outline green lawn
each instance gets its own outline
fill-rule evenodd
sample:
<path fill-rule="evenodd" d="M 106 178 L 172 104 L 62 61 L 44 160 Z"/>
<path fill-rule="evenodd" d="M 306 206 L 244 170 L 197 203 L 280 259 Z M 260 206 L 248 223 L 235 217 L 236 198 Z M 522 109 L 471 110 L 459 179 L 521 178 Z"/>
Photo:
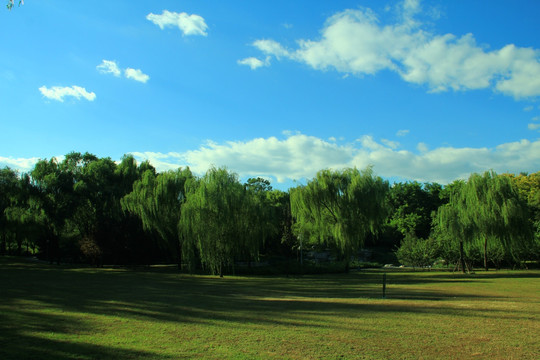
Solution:
<path fill-rule="evenodd" d="M 294 277 L 230 277 L 190 276 L 159 268 L 141 270 L 80 268 L 31 263 L 11 258 L 0 258 L 0 359 L 151 359 L 201 358 L 220 359 L 285 359 L 540 359 L 540 271 L 503 271 L 481 272 L 467 276 L 445 272 L 388 272 L 387 299 L 382 299 L 381 289 L 382 271 L 364 271 L 347 274 Z"/>

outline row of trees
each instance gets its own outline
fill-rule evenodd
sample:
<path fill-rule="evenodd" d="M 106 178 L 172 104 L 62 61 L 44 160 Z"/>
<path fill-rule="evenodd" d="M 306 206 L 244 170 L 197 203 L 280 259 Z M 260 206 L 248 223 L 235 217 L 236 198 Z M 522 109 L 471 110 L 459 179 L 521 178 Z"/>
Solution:
<path fill-rule="evenodd" d="M 255 177 L 242 184 L 237 175 L 221 168 L 213 168 L 201 177 L 193 175 L 188 168 L 159 173 L 146 161 L 138 165 L 132 156 L 125 156 L 118 164 L 110 159 L 75 152 L 68 154 L 60 163 L 56 159 L 40 160 L 29 174 L 20 175 L 8 168 L 0 169 L 0 253 L 35 253 L 52 261 L 83 261 L 95 263 L 138 264 L 174 261 L 192 271 L 200 267 L 219 275 L 240 261 L 250 264 L 262 255 L 294 258 L 299 247 L 331 251 L 349 267 L 350 262 L 366 244 L 384 246 L 389 253 L 395 251 L 402 262 L 409 265 L 425 266 L 437 259 L 459 264 L 464 271 L 474 254 L 482 253 L 484 266 L 497 261 L 540 258 L 540 173 L 514 176 L 493 173 L 473 174 L 468 181 L 456 181 L 446 186 L 413 182 L 391 184 L 374 175 L 371 169 L 322 170 L 311 180 L 286 192 L 273 189 L 267 180 Z"/>
<path fill-rule="evenodd" d="M 441 194 L 442 203 L 432 214 L 432 224 L 430 233 L 421 237 L 414 232 L 404 232 L 405 236 L 397 253 L 400 262 L 414 266 L 429 266 L 438 259 L 443 259 L 450 263 L 455 264 L 465 271 L 480 262 L 487 271 L 490 264 L 498 268 L 503 262 L 510 263 L 525 260 L 540 260 L 540 174 L 498 175 L 491 171 L 483 174 L 472 174 L 467 181 L 456 181 L 446 187 Z"/>

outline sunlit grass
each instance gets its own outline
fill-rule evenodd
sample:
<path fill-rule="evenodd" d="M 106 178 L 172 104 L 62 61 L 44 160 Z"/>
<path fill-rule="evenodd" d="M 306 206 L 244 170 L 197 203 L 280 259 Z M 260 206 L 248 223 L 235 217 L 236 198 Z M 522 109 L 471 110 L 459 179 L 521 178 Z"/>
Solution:
<path fill-rule="evenodd" d="M 365 271 L 348 274 L 293 277 L 229 277 L 191 276 L 164 269 L 131 270 L 60 267 L 2 259 L 0 265 L 0 359 L 44 358 L 57 359 L 196 358 L 281 359 L 285 358 L 360 359 L 444 359 L 467 358 L 492 359 L 539 359 L 540 350 L 540 271 L 517 271 L 482 272 L 467 276 L 445 272 L 388 272 L 387 299 L 382 298 L 382 271 Z"/>

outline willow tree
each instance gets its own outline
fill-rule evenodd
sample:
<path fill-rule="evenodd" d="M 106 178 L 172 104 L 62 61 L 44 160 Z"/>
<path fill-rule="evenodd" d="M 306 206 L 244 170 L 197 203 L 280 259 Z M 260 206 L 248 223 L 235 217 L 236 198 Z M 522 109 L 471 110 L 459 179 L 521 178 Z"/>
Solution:
<path fill-rule="evenodd" d="M 503 176 L 498 176 L 495 172 L 491 171 L 483 174 L 472 174 L 467 181 L 455 193 L 451 195 L 449 203 L 438 210 L 438 222 L 442 229 L 447 230 L 460 244 L 460 254 L 463 270 L 465 272 L 463 261 L 463 243 L 472 244 L 478 241 L 483 248 L 484 268 L 488 271 L 488 243 L 499 244 L 509 253 L 514 256 L 519 249 L 532 239 L 532 230 L 530 225 L 528 209 L 510 178 Z"/>
<path fill-rule="evenodd" d="M 18 173 L 8 167 L 0 169 L 0 238 L 1 236 L 0 245 L 0 255 L 4 255 L 7 250 L 8 224 L 9 221 L 6 215 L 5 210 L 11 206 L 13 197 L 17 196 L 18 190 L 17 185 L 19 181 Z"/>
<path fill-rule="evenodd" d="M 255 202 L 249 198 L 249 193 L 239 181 L 237 175 L 222 168 L 211 168 L 198 182 L 194 182 L 188 193 L 188 197 L 183 209 L 181 219 L 181 226 L 188 241 L 198 251 L 202 264 L 215 274 L 223 275 L 224 268 L 234 265 L 235 256 L 242 256 L 247 252 L 252 255 L 256 254 L 261 239 L 253 237 L 254 233 L 249 228 L 257 225 L 252 223 Z"/>
<path fill-rule="evenodd" d="M 133 191 L 122 199 L 121 203 L 124 210 L 136 215 L 142 220 L 143 226 L 146 230 L 156 231 L 162 241 L 162 244 L 170 249 L 176 256 L 179 268 L 181 268 L 182 260 L 182 252 L 183 242 L 182 233 L 179 222 L 181 217 L 182 206 L 186 200 L 186 183 L 192 180 L 193 176 L 189 168 L 161 173 L 157 175 L 150 169 L 143 173 L 141 180 L 136 181 L 133 185 Z"/>
<path fill-rule="evenodd" d="M 318 172 L 315 178 L 307 183 L 307 185 L 291 189 L 291 209 L 295 222 L 294 229 L 297 236 L 308 237 L 311 241 L 335 245 L 345 259 L 347 272 L 349 267 L 350 257 L 362 247 L 368 234 L 375 234 L 384 222 L 387 216 L 386 196 L 389 190 L 389 183 L 378 177 L 374 176 L 371 168 L 360 171 L 355 168 L 342 171 L 323 170 Z"/>

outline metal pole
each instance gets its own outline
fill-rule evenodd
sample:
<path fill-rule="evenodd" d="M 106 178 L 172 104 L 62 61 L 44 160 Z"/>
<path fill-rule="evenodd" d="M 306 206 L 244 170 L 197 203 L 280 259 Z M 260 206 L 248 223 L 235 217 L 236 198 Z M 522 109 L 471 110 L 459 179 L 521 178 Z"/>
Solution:
<path fill-rule="evenodd" d="M 383 296 L 381 297 L 386 298 L 386 273 L 383 273 L 383 289 L 382 287 Z"/>

